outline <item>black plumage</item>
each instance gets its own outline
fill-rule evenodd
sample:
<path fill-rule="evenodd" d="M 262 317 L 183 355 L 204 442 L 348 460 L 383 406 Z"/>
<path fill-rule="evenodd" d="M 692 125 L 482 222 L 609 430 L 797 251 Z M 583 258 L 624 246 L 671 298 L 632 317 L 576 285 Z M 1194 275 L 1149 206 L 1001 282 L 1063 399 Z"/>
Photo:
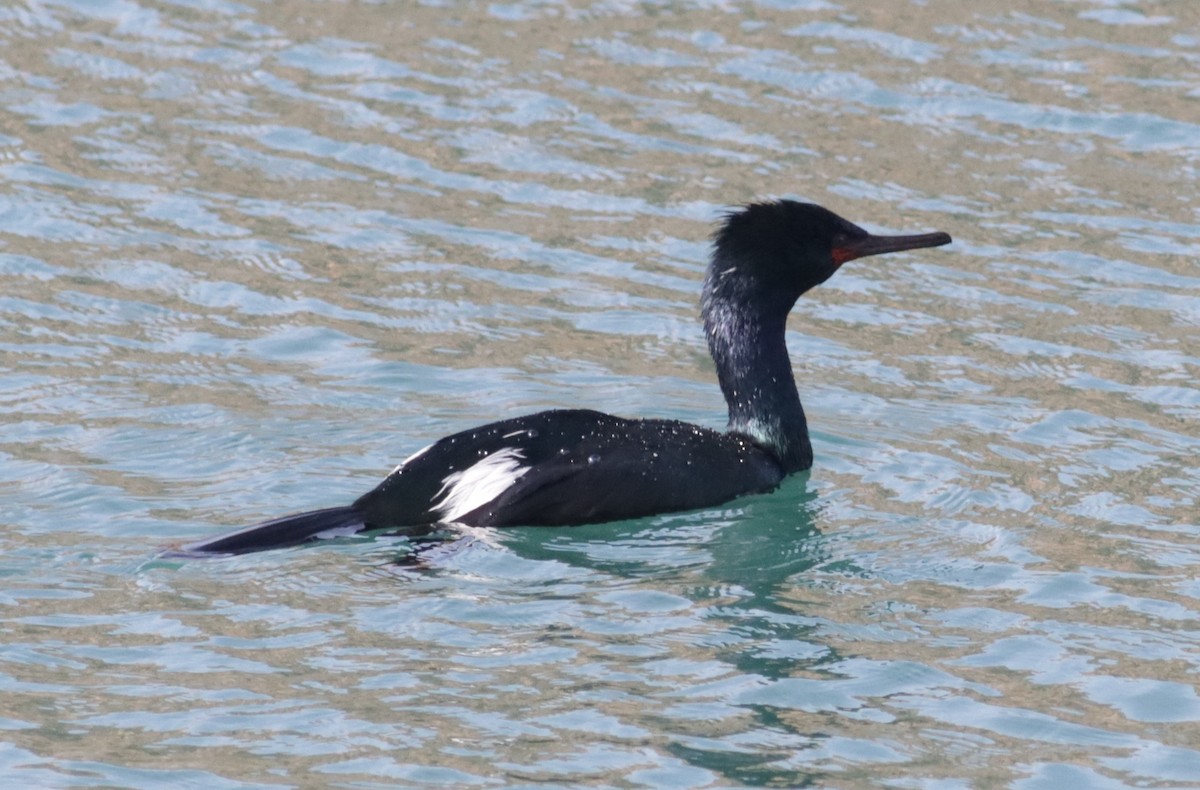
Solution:
<path fill-rule="evenodd" d="M 787 316 L 799 296 L 832 275 L 844 262 L 863 256 L 950 243 L 949 235 L 875 236 L 819 206 L 789 201 L 755 203 L 729 213 L 718 227 L 702 293 L 701 310 L 707 341 L 729 409 L 729 425 L 724 433 L 675 420 L 623 418 L 588 410 L 553 410 L 496 422 L 443 438 L 398 466 L 382 483 L 349 506 L 294 514 L 183 547 L 186 554 L 233 554 L 299 544 L 320 537 L 380 529 L 454 522 L 477 526 L 559 526 L 612 521 L 718 505 L 743 494 L 773 490 L 786 475 L 812 466 L 812 446 L 784 340 Z"/>

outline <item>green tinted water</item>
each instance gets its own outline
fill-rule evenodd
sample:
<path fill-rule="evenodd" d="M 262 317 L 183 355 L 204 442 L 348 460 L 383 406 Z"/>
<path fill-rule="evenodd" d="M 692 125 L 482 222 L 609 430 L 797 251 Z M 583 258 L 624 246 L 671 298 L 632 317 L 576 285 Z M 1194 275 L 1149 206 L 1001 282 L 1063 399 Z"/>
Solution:
<path fill-rule="evenodd" d="M 968 3 L 623 4 L 357 5 L 121 2 L 0 6 L 0 778 L 13 787 L 613 786 L 1188 787 L 1200 784 L 1197 541 L 1200 284 L 1197 10 L 1189 3 L 1035 3 L 985 10 Z M 570 530 L 450 531 L 415 557 L 408 541 L 387 537 L 211 562 L 155 561 L 157 549 L 293 510 L 344 503 L 368 489 L 401 458 L 439 436 L 493 419 L 564 405 L 721 425 L 725 414 L 695 314 L 709 230 L 726 205 L 768 195 L 815 200 L 876 231 L 950 231 L 953 246 L 855 262 L 796 306 L 788 339 L 813 432 L 817 466 L 774 492 L 712 511 Z"/>

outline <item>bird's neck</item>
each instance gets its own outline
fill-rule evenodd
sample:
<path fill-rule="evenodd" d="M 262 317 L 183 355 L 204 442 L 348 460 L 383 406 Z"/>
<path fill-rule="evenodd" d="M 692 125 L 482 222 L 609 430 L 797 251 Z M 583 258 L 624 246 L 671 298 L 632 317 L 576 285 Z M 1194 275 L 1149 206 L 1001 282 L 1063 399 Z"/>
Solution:
<path fill-rule="evenodd" d="M 785 342 L 786 317 L 791 304 L 761 313 L 747 308 L 746 302 L 726 294 L 710 280 L 706 285 L 702 310 L 707 341 L 718 372 L 719 381 L 729 409 L 729 431 L 746 435 L 775 454 L 788 473 L 810 468 L 812 462 L 812 450 L 805 414 L 797 391 Z"/>

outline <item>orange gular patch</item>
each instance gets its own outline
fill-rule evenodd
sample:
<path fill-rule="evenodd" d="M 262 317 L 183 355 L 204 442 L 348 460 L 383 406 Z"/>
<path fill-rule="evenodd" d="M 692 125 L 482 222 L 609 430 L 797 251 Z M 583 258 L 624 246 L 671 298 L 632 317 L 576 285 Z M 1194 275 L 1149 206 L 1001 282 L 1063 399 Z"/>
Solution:
<path fill-rule="evenodd" d="M 846 247 L 834 247 L 831 251 L 831 257 L 837 268 L 843 264 L 860 256 L 861 255 Z"/>

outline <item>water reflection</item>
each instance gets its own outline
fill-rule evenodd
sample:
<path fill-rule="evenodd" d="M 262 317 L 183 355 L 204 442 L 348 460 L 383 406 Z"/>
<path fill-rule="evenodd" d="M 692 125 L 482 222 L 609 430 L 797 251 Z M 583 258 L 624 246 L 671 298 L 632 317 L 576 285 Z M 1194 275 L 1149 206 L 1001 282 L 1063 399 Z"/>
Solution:
<path fill-rule="evenodd" d="M 777 494 L 744 498 L 723 511 L 663 516 L 640 521 L 560 530 L 535 528 L 495 530 L 453 528 L 407 545 L 394 561 L 401 583 L 431 573 L 461 584 L 463 574 L 501 589 L 513 584 L 535 584 L 536 598 L 517 607 L 492 605 L 454 618 L 460 624 L 483 616 L 489 623 L 528 628 L 549 615 L 572 642 L 604 639 L 608 656 L 589 670 L 602 675 L 614 656 L 630 667 L 612 679 L 631 671 L 644 678 L 660 677 L 671 684 L 663 708 L 651 717 L 675 736 L 667 751 L 683 762 L 671 775 L 770 785 L 802 786 L 825 775 L 786 766 L 797 743 L 811 744 L 812 733 L 798 731 L 778 710 L 787 700 L 759 696 L 752 690 L 841 660 L 820 638 L 819 620 L 803 612 L 804 573 L 827 560 L 815 522 L 819 502 L 803 475 L 787 480 Z M 758 742 L 753 749 L 738 748 L 727 741 L 687 734 L 691 722 L 727 720 L 738 719 L 740 731 L 776 732 L 774 747 Z M 696 656 L 684 660 L 657 646 L 674 640 L 673 631 L 703 629 Z M 556 725 L 602 732 L 630 726 L 592 715 Z M 604 614 L 562 619 L 563 609 L 581 597 L 593 598 Z M 513 766 L 514 771 L 543 779 L 581 769 L 585 763 L 574 763 L 548 771 L 546 766 Z M 537 662 L 567 660 L 575 651 L 551 648 L 537 651 Z M 511 655 L 498 663 L 471 661 L 471 666 L 497 666 L 511 662 Z M 650 731 L 634 728 L 622 737 L 647 737 Z M 538 641 L 557 643 L 552 630 Z M 369 556 L 377 557 L 385 550 L 373 547 Z"/>
<path fill-rule="evenodd" d="M 0 614 L 0 774 L 9 786 L 244 787 L 329 784 L 824 785 L 1194 786 L 1200 783 L 1196 642 L 1196 366 L 1197 286 L 1195 4 L 1060 3 L 1000 10 L 963 3 L 527 3 L 316 6 L 59 1 L 0 5 Z M 521 530 L 429 546 L 418 570 L 394 562 L 411 544 L 386 538 L 206 563 L 146 563 L 156 548 L 283 512 L 349 501 L 415 448 L 487 418 L 579 404 L 629 416 L 667 416 L 718 427 L 724 414 L 694 312 L 710 223 L 726 205 L 770 194 L 814 199 L 877 231 L 936 226 L 955 235 L 953 259 L 900 256 L 883 265 L 850 266 L 797 307 L 788 336 L 819 459 L 811 476 L 724 510 L 579 531 Z"/>

